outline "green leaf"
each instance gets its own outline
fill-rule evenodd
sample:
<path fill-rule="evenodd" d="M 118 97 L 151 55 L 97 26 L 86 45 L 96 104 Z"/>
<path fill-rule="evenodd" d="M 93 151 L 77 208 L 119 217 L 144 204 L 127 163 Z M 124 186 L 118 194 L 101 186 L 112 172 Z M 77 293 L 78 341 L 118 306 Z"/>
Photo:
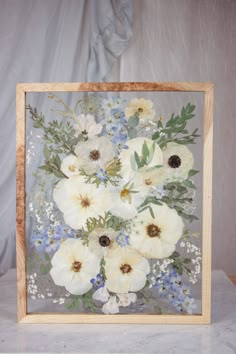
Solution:
<path fill-rule="evenodd" d="M 190 180 L 186 180 L 182 183 L 185 185 L 190 188 L 195 189 L 196 189 L 196 187 L 192 181 Z"/>
<path fill-rule="evenodd" d="M 155 140 L 159 138 L 160 134 L 159 132 L 155 132 L 152 136 L 152 140 Z"/>
<path fill-rule="evenodd" d="M 51 260 L 49 256 L 48 253 L 47 254 L 46 252 L 44 256 L 46 261 L 48 262 L 52 261 Z"/>
<path fill-rule="evenodd" d="M 171 258 L 178 258 L 180 256 L 179 252 L 175 251 L 174 251 L 171 256 Z"/>
<path fill-rule="evenodd" d="M 133 116 L 128 119 L 128 126 L 131 128 L 135 128 L 139 123 L 139 118 L 136 114 L 136 116 Z"/>
<path fill-rule="evenodd" d="M 56 155 L 54 159 L 54 162 L 58 168 L 59 170 L 61 166 L 61 161 L 59 155 Z"/>
<path fill-rule="evenodd" d="M 47 162 L 50 158 L 50 152 L 47 146 L 45 144 L 44 147 L 43 151 L 45 159 Z"/>
<path fill-rule="evenodd" d="M 197 174 L 198 173 L 200 172 L 197 170 L 190 170 L 188 174 L 188 176 L 189 178 Z"/>
<path fill-rule="evenodd" d="M 139 157 L 137 152 L 135 150 L 134 155 L 134 156 L 136 163 L 138 167 L 138 168 L 142 167 L 142 164 Z"/>
<path fill-rule="evenodd" d="M 51 265 L 50 263 L 45 264 L 41 263 L 40 266 L 40 271 L 42 274 L 46 274 L 50 271 Z"/>
<path fill-rule="evenodd" d="M 128 131 L 129 138 L 132 139 L 137 137 L 137 130 L 134 128 L 130 128 Z"/>
<path fill-rule="evenodd" d="M 161 120 L 158 120 L 157 126 L 158 128 L 162 128 L 163 126 L 163 124 Z"/>
<path fill-rule="evenodd" d="M 153 218 L 155 218 L 155 216 L 152 208 L 150 207 L 152 206 L 149 206 L 149 210 L 152 217 Z"/>
<path fill-rule="evenodd" d="M 176 270 L 179 275 L 182 275 L 183 273 L 183 269 L 182 265 L 178 264 L 174 264 L 173 266 Z"/>
<path fill-rule="evenodd" d="M 145 140 L 142 146 L 142 155 L 144 160 L 146 161 L 148 159 L 149 155 L 149 149 L 146 142 Z"/>

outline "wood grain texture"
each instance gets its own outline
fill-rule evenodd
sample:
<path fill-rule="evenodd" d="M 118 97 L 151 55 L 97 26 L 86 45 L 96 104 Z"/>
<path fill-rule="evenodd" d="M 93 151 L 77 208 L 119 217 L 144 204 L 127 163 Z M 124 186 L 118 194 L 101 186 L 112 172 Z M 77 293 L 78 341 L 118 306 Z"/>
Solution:
<path fill-rule="evenodd" d="M 210 323 L 211 309 L 211 215 L 212 193 L 212 150 L 213 128 L 213 83 L 168 82 L 162 83 L 152 82 L 132 83 L 74 83 L 18 84 L 17 87 L 17 232 L 16 236 L 17 254 L 18 309 L 18 321 L 22 323 L 126 323 L 187 324 L 206 324 Z M 54 92 L 56 91 L 83 91 L 87 92 L 98 91 L 178 91 L 205 92 L 204 115 L 204 147 L 203 170 L 203 215 L 202 246 L 203 250 L 202 269 L 202 315 L 146 315 L 148 314 L 116 315 L 78 314 L 67 314 L 53 313 L 37 314 L 27 313 L 26 282 L 25 208 L 25 96 L 26 92 Z"/>
<path fill-rule="evenodd" d="M 208 318 L 203 315 L 142 315 L 136 314 L 128 315 L 115 315 L 81 314 L 70 314 L 50 313 L 44 314 L 28 314 L 23 318 L 21 319 L 20 323 L 65 323 L 69 324 L 78 323 L 91 323 L 89 324 L 95 323 L 100 324 L 98 323 L 120 324 L 124 323 L 131 324 L 209 324 Z"/>
<path fill-rule="evenodd" d="M 202 312 L 203 314 L 207 319 L 210 324 L 211 312 L 211 239 L 212 217 L 212 159 L 213 137 L 213 85 L 205 92 L 204 111 L 204 137 L 203 160 L 203 212 L 202 239 Z"/>
<path fill-rule="evenodd" d="M 235 283 L 233 284 L 236 285 L 236 275 L 228 275 L 229 279 L 233 282 L 231 283 Z"/>
<path fill-rule="evenodd" d="M 16 91 L 16 247 L 17 269 L 17 284 L 18 292 L 17 296 L 18 304 L 18 321 L 24 318 L 26 314 L 26 248 L 25 225 L 25 93 L 22 86 L 18 85 Z"/>
<path fill-rule="evenodd" d="M 112 82 L 110 83 L 25 83 L 19 84 L 25 92 L 62 92 L 67 91 L 75 92 L 83 91 L 88 92 L 105 91 L 103 92 L 112 91 L 179 91 L 206 92 L 211 86 L 212 88 L 212 83 L 205 83 L 183 82 Z"/>

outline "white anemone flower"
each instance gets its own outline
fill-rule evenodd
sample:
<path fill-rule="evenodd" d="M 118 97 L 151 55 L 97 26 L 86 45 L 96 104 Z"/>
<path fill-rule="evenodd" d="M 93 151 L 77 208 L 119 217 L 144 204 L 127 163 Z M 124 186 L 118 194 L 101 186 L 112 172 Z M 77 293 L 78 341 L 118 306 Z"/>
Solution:
<path fill-rule="evenodd" d="M 174 178 L 181 178 L 186 179 L 188 176 L 188 172 L 192 169 L 194 162 L 193 153 L 185 146 L 172 142 L 168 143 L 165 149 L 163 149 L 163 167 L 160 172 L 164 175 L 165 179 L 170 180 Z"/>
<path fill-rule="evenodd" d="M 87 293 L 92 287 L 92 283 L 89 281 L 93 278 L 99 273 L 100 267 L 100 259 L 90 252 L 89 248 L 83 244 L 81 240 L 77 239 L 66 239 L 61 245 L 58 251 L 54 255 L 51 261 L 52 265 L 50 272 L 50 274 L 55 284 L 59 286 L 64 286 L 69 293 L 76 295 L 81 295 Z"/>
<path fill-rule="evenodd" d="M 113 229 L 109 228 L 105 229 L 106 228 L 96 228 L 89 234 L 88 241 L 88 246 L 93 253 L 100 257 L 100 258 L 104 256 L 108 256 L 110 252 L 119 246 L 116 241 L 117 232 Z"/>
<path fill-rule="evenodd" d="M 116 187 L 113 192 L 115 203 L 113 203 L 113 207 L 111 209 L 112 214 L 125 219 L 130 219 L 137 215 L 138 212 L 137 209 L 142 203 L 146 197 L 146 193 L 143 189 L 143 178 L 141 174 L 137 173 L 131 173 L 128 178 L 124 177 L 123 179 L 119 181 L 119 186 Z"/>
<path fill-rule="evenodd" d="M 55 202 L 59 209 L 63 212 L 64 216 L 65 223 L 74 229 L 79 229 L 86 226 L 86 222 L 89 217 L 97 217 L 110 209 L 112 201 L 112 195 L 109 191 L 109 189 L 101 186 L 97 187 L 93 184 L 87 184 L 81 176 L 73 176 L 67 179 L 63 179 L 58 183 L 54 189 L 53 193 L 53 197 Z"/>
<path fill-rule="evenodd" d="M 162 167 L 160 168 L 151 168 L 144 171 L 140 170 L 140 174 L 142 175 L 142 191 L 146 191 L 146 193 L 149 193 L 152 188 L 158 186 L 162 185 L 164 180 L 164 175 L 162 172 Z"/>
<path fill-rule="evenodd" d="M 129 118 L 137 113 L 139 114 L 140 119 L 146 119 L 153 120 L 155 115 L 155 111 L 153 108 L 153 102 L 150 100 L 149 100 L 142 98 L 133 98 L 128 104 L 125 110 L 125 114 L 127 118 Z"/>
<path fill-rule="evenodd" d="M 146 276 L 150 271 L 150 267 L 147 259 L 143 257 L 138 253 L 134 250 L 128 247 L 123 248 L 119 248 L 115 251 L 113 253 L 111 257 L 105 258 L 105 263 L 106 285 L 107 289 L 112 292 L 120 294 L 125 293 L 131 292 L 135 292 L 141 290 L 145 286 L 146 282 Z"/>
<path fill-rule="evenodd" d="M 78 157 L 80 161 L 80 167 L 84 169 L 86 173 L 91 174 L 97 172 L 101 169 L 105 169 L 107 164 L 113 159 L 115 155 L 112 144 L 108 138 L 104 137 L 96 137 L 90 140 L 83 142 L 78 143 L 75 148 L 75 152 Z"/>
<path fill-rule="evenodd" d="M 75 135 L 77 138 L 81 133 L 84 137 L 89 138 L 93 138 L 93 137 L 98 135 L 101 133 L 103 126 L 95 121 L 95 117 L 93 115 L 89 114 L 85 115 L 86 114 L 82 114 L 77 117 L 74 118 L 75 120 L 74 128 L 76 132 Z"/>
<path fill-rule="evenodd" d="M 148 258 L 155 258 L 160 259 L 168 257 L 175 251 L 176 244 L 183 234 L 184 224 L 181 217 L 177 213 L 175 209 L 171 209 L 165 204 L 161 205 L 152 205 L 152 208 L 155 218 L 153 218 L 148 209 L 141 212 L 134 222 L 130 232 L 130 245 L 138 251 L 144 256 Z"/>
<path fill-rule="evenodd" d="M 62 160 L 61 167 L 61 171 L 68 177 L 69 177 L 80 174 L 79 173 L 79 169 L 80 167 L 79 160 L 76 156 L 72 155 L 68 155 Z"/>
<path fill-rule="evenodd" d="M 108 314 L 114 314 L 119 312 L 119 308 L 117 300 L 115 295 L 112 296 L 111 295 L 107 303 L 103 305 L 102 309 L 103 313 Z"/>
<path fill-rule="evenodd" d="M 141 173 L 143 173 L 151 169 L 155 169 L 158 175 L 160 168 L 156 168 L 156 166 L 161 166 L 163 163 L 163 155 L 161 150 L 159 146 L 149 138 L 142 137 L 138 137 L 130 140 L 125 144 L 129 147 L 121 151 L 120 158 L 122 165 L 121 174 L 126 177 L 130 175 L 130 171 L 135 171 Z M 136 153 L 141 162 L 143 158 L 143 147 L 146 146 L 149 151 L 149 156 L 146 160 L 146 163 L 143 167 L 139 168 L 136 161 L 135 157 Z"/>

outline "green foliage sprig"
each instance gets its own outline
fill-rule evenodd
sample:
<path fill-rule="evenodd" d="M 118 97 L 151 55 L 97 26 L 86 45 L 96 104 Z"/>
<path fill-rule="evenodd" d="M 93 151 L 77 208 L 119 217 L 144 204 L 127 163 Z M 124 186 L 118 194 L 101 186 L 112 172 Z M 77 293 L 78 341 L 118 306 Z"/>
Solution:
<path fill-rule="evenodd" d="M 164 203 L 170 207 L 175 209 L 179 215 L 183 217 L 184 219 L 189 221 L 191 224 L 194 220 L 198 220 L 198 217 L 192 214 L 186 212 L 184 206 L 187 204 L 191 204 L 193 201 L 192 197 L 188 196 L 191 190 L 196 188 L 193 182 L 189 178 L 181 182 L 176 181 L 168 183 L 162 188 L 166 191 L 166 195 L 159 198 L 154 197 L 156 196 L 148 196 L 143 203 L 139 206 L 139 213 L 143 212 L 144 210 L 149 209 L 150 213 L 153 218 L 155 217 L 151 206 L 152 204 L 161 205 Z M 188 176 L 192 176 L 199 172 L 191 169 Z"/>
<path fill-rule="evenodd" d="M 69 153 L 75 155 L 74 150 L 75 145 L 79 142 L 79 138 L 75 137 L 75 130 L 70 122 L 63 122 L 53 121 L 48 123 L 47 127 L 45 123 L 45 118 L 43 114 L 38 112 L 36 108 L 32 108 L 29 104 L 26 108 L 30 113 L 31 119 L 33 122 L 33 127 L 38 129 L 42 129 L 44 134 L 44 140 L 47 145 L 50 146 L 50 149 L 57 153 L 64 153 L 68 154 Z"/>
<path fill-rule="evenodd" d="M 65 307 L 70 310 L 72 310 L 80 308 L 82 304 L 84 308 L 92 312 L 96 312 L 97 310 L 97 306 L 94 305 L 92 296 L 93 294 L 92 289 L 85 294 L 81 295 L 72 295 L 71 297 L 72 301 L 68 304 Z"/>
<path fill-rule="evenodd" d="M 193 113 L 195 109 L 195 105 L 189 103 L 184 107 L 183 107 L 180 114 L 175 117 L 174 112 L 171 117 L 167 122 L 164 127 L 161 120 L 158 121 L 157 126 L 158 130 L 152 135 L 152 139 L 156 141 L 158 145 L 162 148 L 166 146 L 169 142 L 173 142 L 184 145 L 191 144 L 195 144 L 195 139 L 201 136 L 197 134 L 198 129 L 196 129 L 190 134 L 186 126 L 189 120 L 193 118 L 196 115 Z"/>
<path fill-rule="evenodd" d="M 182 257 L 179 252 L 175 251 L 170 257 L 173 261 L 172 265 L 176 270 L 178 274 L 182 275 L 184 272 L 188 274 L 191 273 L 191 270 L 186 266 L 191 263 L 191 258 Z"/>
<path fill-rule="evenodd" d="M 45 156 L 44 164 L 41 166 L 39 166 L 39 169 L 43 170 L 48 174 L 52 174 L 59 178 L 68 178 L 61 170 L 61 160 L 58 154 L 54 155 L 53 153 L 51 156 L 50 151 L 46 145 L 44 147 L 44 158 Z"/>

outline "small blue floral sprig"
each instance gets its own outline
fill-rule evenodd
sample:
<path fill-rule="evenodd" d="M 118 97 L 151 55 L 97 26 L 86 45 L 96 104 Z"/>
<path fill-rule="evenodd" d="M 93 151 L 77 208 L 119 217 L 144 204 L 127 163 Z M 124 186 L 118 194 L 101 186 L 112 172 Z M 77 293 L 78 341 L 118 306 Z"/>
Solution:
<path fill-rule="evenodd" d="M 99 170 L 95 175 L 99 180 L 100 181 L 106 183 L 108 181 L 108 177 L 107 172 L 103 169 L 99 169 Z"/>
<path fill-rule="evenodd" d="M 116 237 L 116 241 L 121 247 L 125 247 L 125 246 L 129 245 L 129 236 L 125 230 L 123 228 L 118 234 Z"/>
<path fill-rule="evenodd" d="M 96 290 L 100 288 L 104 287 L 105 283 L 103 276 L 101 274 L 97 274 L 96 278 L 91 279 L 90 281 L 93 285 L 93 286 Z"/>
<path fill-rule="evenodd" d="M 74 238 L 77 236 L 77 232 L 69 227 L 65 225 L 59 225 L 55 226 L 50 226 L 43 230 L 42 232 L 36 231 L 33 233 L 31 241 L 31 245 L 35 247 L 38 252 L 44 251 L 47 253 L 56 252 L 59 248 L 61 244 L 65 239 L 70 238 Z"/>
<path fill-rule="evenodd" d="M 156 279 L 156 283 L 155 285 L 158 290 L 160 296 L 166 299 L 171 305 L 175 307 L 176 310 L 180 312 L 185 311 L 191 315 L 193 310 L 196 306 L 195 301 L 191 295 L 190 290 L 190 286 L 182 282 L 182 278 L 177 272 L 174 268 L 169 268 L 167 273 L 163 273 L 159 275 Z"/>

